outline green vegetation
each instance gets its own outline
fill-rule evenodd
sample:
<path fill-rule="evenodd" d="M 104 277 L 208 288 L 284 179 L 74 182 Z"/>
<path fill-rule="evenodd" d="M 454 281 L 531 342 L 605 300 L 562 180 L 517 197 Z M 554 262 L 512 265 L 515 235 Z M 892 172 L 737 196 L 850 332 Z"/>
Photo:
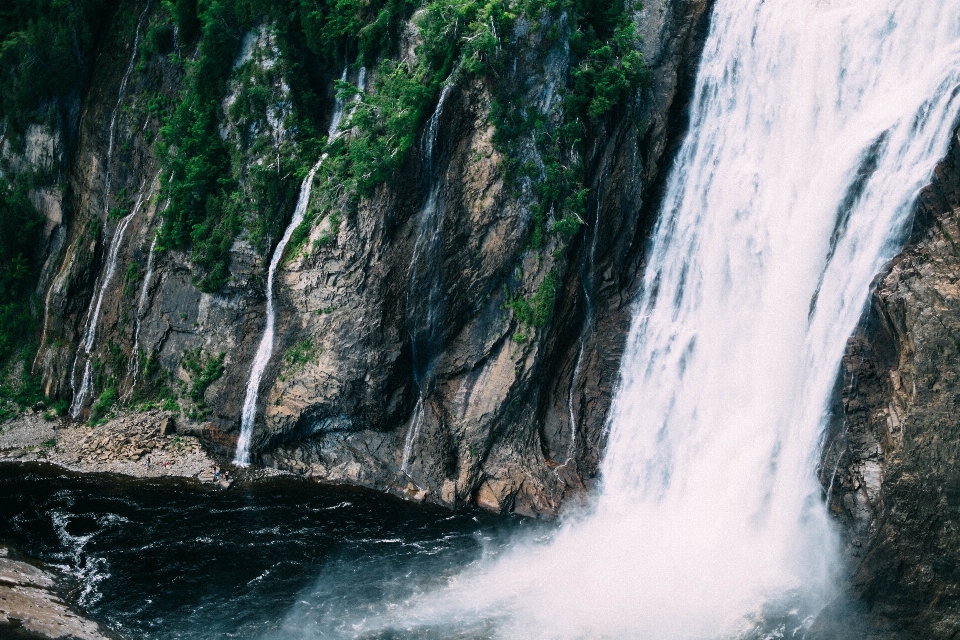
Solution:
<path fill-rule="evenodd" d="M 22 143 L 22 134 L 29 123 L 49 120 L 57 117 L 65 105 L 57 103 L 58 99 L 79 92 L 90 71 L 90 59 L 95 48 L 101 26 L 109 23 L 108 16 L 109 3 L 105 0 L 5 0 L 0 6 L 0 119 L 6 118 L 11 140 L 16 146 Z"/>
<path fill-rule="evenodd" d="M 286 350 L 284 357 L 285 368 L 288 373 L 293 373 L 303 369 L 305 365 L 316 361 L 322 350 L 319 345 L 315 345 L 312 339 L 308 338 L 296 343 Z"/>
<path fill-rule="evenodd" d="M 267 255 L 292 209 L 299 180 L 306 174 L 308 163 L 324 149 L 330 154 L 317 173 L 316 203 L 291 239 L 290 256 L 300 252 L 313 226 L 329 216 L 330 230 L 318 238 L 312 249 L 324 248 L 337 237 L 343 203 L 348 203 L 347 213 L 380 185 L 391 180 L 415 144 L 443 83 L 480 77 L 494 93 L 495 144 L 507 161 L 506 174 L 530 181 L 535 191 L 529 247 L 539 250 L 548 231 L 571 239 L 583 223 L 587 193 L 581 160 L 584 131 L 648 79 L 630 17 L 622 1 L 521 0 L 165 0 L 163 11 L 178 24 L 182 43 L 199 36 L 199 48 L 195 60 L 180 60 L 185 72 L 185 89 L 172 106 L 161 95 L 149 99 L 149 111 L 164 115 L 158 151 L 164 161 L 170 199 L 159 246 L 191 250 L 196 284 L 205 292 L 220 289 L 229 278 L 229 249 L 235 237 L 245 229 L 257 250 Z M 524 15 L 535 31 L 547 27 L 540 40 L 543 51 L 560 42 L 563 13 L 574 63 L 559 114 L 540 114 L 524 100 L 525 78 L 510 78 L 504 66 L 530 44 L 527 38 L 511 38 L 517 18 Z M 303 65 L 306 59 L 322 60 L 329 69 L 339 69 L 344 60 L 374 68 L 375 85 L 353 105 L 349 134 L 325 142 L 317 115 L 326 112 Z M 259 24 L 272 25 L 281 56 L 269 72 L 251 62 L 232 70 L 243 35 Z M 170 55 L 172 38 L 168 20 L 153 20 L 145 36 L 144 55 Z M 415 58 L 394 59 L 402 24 L 418 9 L 419 44 Z M 273 140 L 258 134 L 266 114 L 273 111 L 293 140 L 276 149 Z M 220 137 L 225 120 L 221 104 L 232 77 L 235 89 L 228 116 L 240 138 L 236 145 Z M 533 164 L 521 153 L 522 141 L 532 138 L 542 162 Z M 288 103 L 279 104 L 275 83 L 280 76 L 291 89 Z M 338 82 L 341 98 L 356 97 L 357 87 Z M 273 159 L 247 166 L 249 156 L 266 158 Z"/>
<path fill-rule="evenodd" d="M 141 364 L 141 374 L 130 404 L 144 411 L 159 408 L 179 413 L 180 409 L 173 383 L 173 376 L 171 372 L 160 367 L 159 356 L 156 352 L 147 353 L 141 350 L 139 354 Z"/>
<path fill-rule="evenodd" d="M 117 386 L 107 386 L 98 398 L 92 407 L 89 420 L 92 423 L 97 423 L 103 420 L 107 415 L 109 411 L 116 403 L 119 397 Z"/>
<path fill-rule="evenodd" d="M 553 272 L 549 272 L 532 297 L 528 299 L 523 297 L 507 298 L 506 307 L 512 310 L 518 322 L 527 327 L 538 328 L 545 326 L 550 319 L 556 299 L 557 289 L 557 279 Z M 526 342 L 527 336 L 522 331 L 515 337 L 515 341 L 521 344 Z"/>
<path fill-rule="evenodd" d="M 39 241 L 43 220 L 26 196 L 30 180 L 25 178 L 15 187 L 0 177 L 0 398 L 4 407 L 0 412 L 0 419 L 10 417 L 23 407 L 28 407 L 46 399 L 42 391 L 39 377 L 32 375 L 31 368 L 36 349 L 33 336 L 37 324 L 31 312 L 31 304 L 37 309 L 41 301 L 31 298 L 36 276 L 36 269 L 33 261 L 35 248 Z"/>
<path fill-rule="evenodd" d="M 195 408 L 188 411 L 188 416 L 192 419 L 201 419 L 208 414 L 209 410 L 205 402 L 205 394 L 208 388 L 223 375 L 225 354 L 221 352 L 215 356 L 204 352 L 199 348 L 184 351 L 180 363 L 190 376 L 190 384 L 184 388 L 186 395 L 193 403 Z"/>
<path fill-rule="evenodd" d="M 167 189 L 170 203 L 160 237 L 160 248 L 190 249 L 196 283 L 203 291 L 216 291 L 228 282 L 229 250 L 235 237 L 246 229 L 252 244 L 266 255 L 278 237 L 296 199 L 298 183 L 306 173 L 303 158 L 316 158 L 323 143 L 318 123 L 307 116 L 296 118 L 293 113 L 318 115 L 323 112 L 302 63 L 307 56 L 321 57 L 338 66 L 348 56 L 361 63 L 393 48 L 402 21 L 412 10 L 413 4 L 405 0 L 207 0 L 167 0 L 163 9 L 179 26 L 182 40 L 188 41 L 193 33 L 200 36 L 196 60 L 180 60 L 185 72 L 185 88 L 174 108 L 161 97 L 152 98 L 147 108 L 164 118 L 158 149 L 166 177 L 174 177 Z M 268 72 L 251 62 L 233 71 L 242 36 L 260 23 L 272 25 L 281 57 Z M 162 20 L 153 22 L 146 36 L 145 56 L 169 54 L 172 35 Z M 232 76 L 238 84 L 235 99 L 229 109 L 229 117 L 240 137 L 239 145 L 231 145 L 220 136 L 223 119 L 221 104 Z M 296 142 L 275 150 L 270 138 L 255 135 L 271 111 Z M 297 109 L 291 112 L 288 105 L 276 103 L 278 77 L 292 88 L 290 98 Z M 273 162 L 248 165 L 247 156 L 276 158 Z"/>
<path fill-rule="evenodd" d="M 6 361 L 17 348 L 30 339 L 34 326 L 28 303 L 34 283 L 35 271 L 31 264 L 35 247 L 39 240 L 43 219 L 28 200 L 24 184 L 16 188 L 0 177 L 0 361 Z"/>

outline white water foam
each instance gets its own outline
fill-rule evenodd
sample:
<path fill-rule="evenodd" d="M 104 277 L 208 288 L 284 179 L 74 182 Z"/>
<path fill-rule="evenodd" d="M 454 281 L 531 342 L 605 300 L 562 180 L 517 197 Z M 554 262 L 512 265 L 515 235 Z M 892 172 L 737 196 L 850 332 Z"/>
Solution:
<path fill-rule="evenodd" d="M 831 595 L 836 544 L 814 473 L 831 394 L 846 343 L 862 313 L 873 277 L 897 251 L 917 196 L 946 152 L 960 106 L 960 0 L 921 3 L 914 0 L 717 0 L 694 95 L 690 130 L 672 169 L 622 365 L 622 378 L 611 413 L 602 487 L 590 514 L 568 519 L 548 544 L 521 543 L 499 560 L 453 580 L 448 587 L 397 606 L 385 604 L 381 616 L 365 611 L 347 626 L 353 634 L 387 628 L 415 637 L 425 628 L 468 629 L 485 620 L 503 638 L 633 638 L 652 640 L 737 637 L 778 605 L 805 625 Z"/>

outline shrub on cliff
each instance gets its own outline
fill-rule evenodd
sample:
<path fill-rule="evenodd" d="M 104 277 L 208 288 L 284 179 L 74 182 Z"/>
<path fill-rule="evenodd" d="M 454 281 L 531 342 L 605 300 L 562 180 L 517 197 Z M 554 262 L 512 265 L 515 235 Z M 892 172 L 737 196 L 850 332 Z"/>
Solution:
<path fill-rule="evenodd" d="M 79 90 L 90 69 L 89 60 L 95 47 L 99 29 L 110 22 L 106 19 L 108 4 L 105 0 L 75 0 L 68 2 L 57 0 L 5 0 L 0 6 L 0 118 L 5 118 L 12 140 L 16 142 L 28 123 L 42 119 L 55 99 Z"/>
<path fill-rule="evenodd" d="M 4 361 L 21 345 L 30 339 L 33 322 L 29 312 L 28 302 L 34 282 L 34 270 L 32 266 L 32 258 L 39 236 L 43 219 L 27 199 L 25 187 L 13 188 L 6 180 L 0 179 L 0 362 Z"/>

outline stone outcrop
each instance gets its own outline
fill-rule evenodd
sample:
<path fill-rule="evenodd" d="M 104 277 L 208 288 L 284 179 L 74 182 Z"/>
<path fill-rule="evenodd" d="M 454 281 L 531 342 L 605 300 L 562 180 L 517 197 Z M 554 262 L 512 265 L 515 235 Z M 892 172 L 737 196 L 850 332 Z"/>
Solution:
<path fill-rule="evenodd" d="M 853 576 L 847 595 L 853 608 L 878 629 L 872 637 L 940 639 L 956 637 L 960 622 L 960 440 L 960 240 L 960 138 L 955 138 L 949 157 L 938 167 L 933 184 L 921 194 L 912 235 L 904 250 L 876 279 L 876 287 L 857 333 L 849 341 L 838 386 L 835 420 L 824 447 L 820 476 L 832 511 L 841 527 Z"/>
<path fill-rule="evenodd" d="M 0 547 L 0 636 L 42 640 L 107 640 L 98 624 L 84 617 L 71 609 L 58 593 L 57 576 L 32 564 L 11 557 L 8 548 Z"/>

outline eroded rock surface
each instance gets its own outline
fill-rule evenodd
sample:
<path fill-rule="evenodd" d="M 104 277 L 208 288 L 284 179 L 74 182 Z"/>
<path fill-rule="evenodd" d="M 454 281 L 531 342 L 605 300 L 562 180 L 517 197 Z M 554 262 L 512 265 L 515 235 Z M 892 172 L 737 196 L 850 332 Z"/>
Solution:
<path fill-rule="evenodd" d="M 73 611 L 61 598 L 57 591 L 56 575 L 26 562 L 12 558 L 7 548 L 0 546 L 0 636 L 16 633 L 15 637 L 24 638 L 77 640 L 106 640 L 98 624 Z"/>
<path fill-rule="evenodd" d="M 288 251 L 274 280 L 277 327 L 274 351 L 261 385 L 252 447 L 256 462 L 327 482 L 353 483 L 445 505 L 475 503 L 495 511 L 554 515 L 566 499 L 583 494 L 599 470 L 606 415 L 614 390 L 645 245 L 672 150 L 684 133 L 687 104 L 708 22 L 710 0 L 654 0 L 633 9 L 650 72 L 650 83 L 586 129 L 587 220 L 570 239 L 551 232 L 538 250 L 530 250 L 533 196 L 530 185 L 514 187 L 493 142 L 492 88 L 466 76 L 453 84 L 436 116 L 436 145 L 410 153 L 394 177 L 336 223 L 329 217 L 317 220 L 303 251 Z M 121 401 L 136 397 L 152 384 L 165 384 L 179 393 L 178 432 L 195 435 L 222 455 L 234 454 L 244 392 L 265 320 L 265 279 L 272 243 L 241 233 L 230 248 L 230 276 L 216 293 L 200 292 L 188 252 L 153 249 L 164 206 L 151 137 L 160 125 L 147 100 L 175 101 L 184 78 L 164 57 L 149 57 L 128 80 L 124 109 L 112 112 L 132 48 L 122 28 L 111 26 L 76 136 L 37 135 L 31 158 L 59 157 L 70 180 L 66 205 L 45 204 L 51 237 L 38 295 L 44 302 L 41 350 L 34 365 L 49 396 L 71 400 L 77 419 L 88 419 L 110 376 L 85 370 L 110 371 Z M 268 25 L 248 33 L 236 67 L 275 78 L 261 89 L 270 106 L 266 118 L 248 131 L 229 116 L 240 77 L 224 88 L 222 138 L 237 150 L 244 187 L 249 171 L 291 152 L 287 121 L 290 87 L 278 79 L 283 57 Z M 546 16 L 536 30 L 523 18 L 509 37 L 528 42 L 510 72 L 538 117 L 557 123 L 572 63 L 564 16 Z M 441 301 L 429 309 L 432 345 L 427 380 L 413 352 L 421 286 L 410 283 L 426 227 L 435 238 L 429 275 Z M 536 327 L 522 326 L 506 305 L 508 295 L 532 298 L 550 277 L 556 293 L 550 321 Z M 122 203 L 135 212 L 125 227 L 104 212 Z M 329 86 L 328 109 L 339 68 L 312 70 Z M 543 165 L 533 139 L 521 143 L 526 162 Z M 415 53 L 416 29 L 408 25 L 400 50 Z M 129 443 L 110 455 L 137 458 L 142 447 Z M 212 362 L 222 364 L 221 374 L 204 381 L 202 370 Z M 79 453 L 99 459 L 105 449 L 99 444 Z M 65 153 L 61 139 L 77 140 L 75 153 Z M 93 341 L 83 338 L 93 318 L 97 324 Z M 109 146 L 111 126 L 123 144 Z"/>

